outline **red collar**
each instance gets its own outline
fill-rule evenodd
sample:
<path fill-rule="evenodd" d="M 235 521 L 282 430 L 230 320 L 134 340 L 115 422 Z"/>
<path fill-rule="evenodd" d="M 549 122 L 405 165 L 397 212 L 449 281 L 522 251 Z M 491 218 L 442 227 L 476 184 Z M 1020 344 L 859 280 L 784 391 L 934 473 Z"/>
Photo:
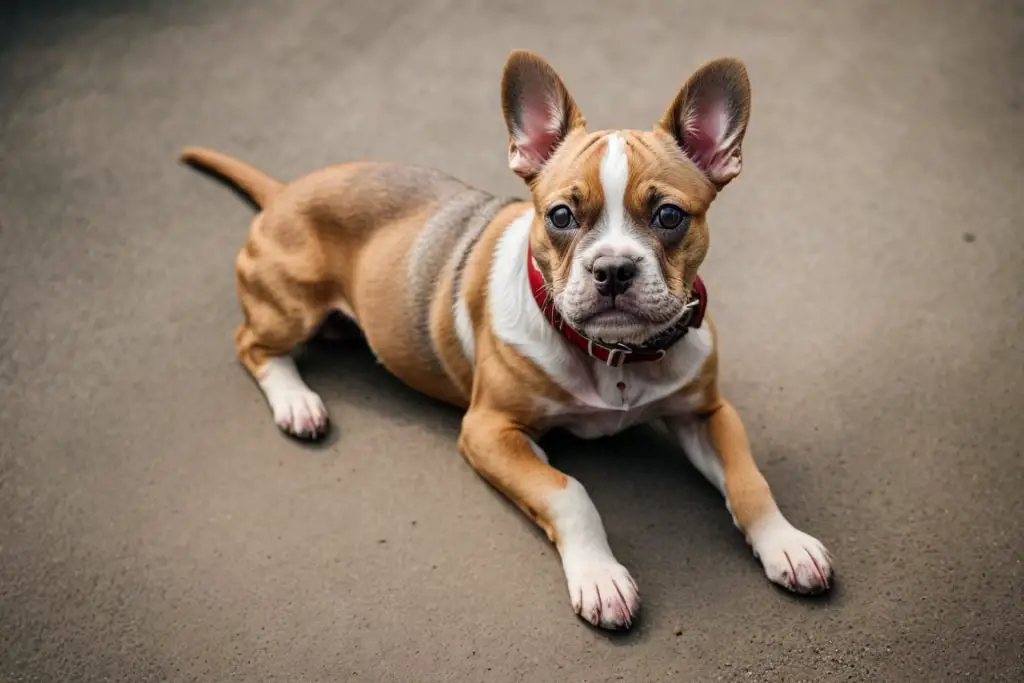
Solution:
<path fill-rule="evenodd" d="M 547 285 L 532 256 L 532 248 L 528 247 L 527 258 L 528 275 L 531 292 L 546 319 L 572 343 L 593 358 L 601 361 L 612 367 L 619 367 L 624 363 L 656 361 L 664 357 L 668 348 L 684 336 L 690 328 L 699 328 L 702 324 L 706 310 L 708 297 L 706 289 L 699 276 L 695 278 L 693 285 L 693 297 L 687 305 L 688 309 L 678 323 L 655 339 L 640 346 L 621 344 L 608 346 L 587 337 L 565 322 L 556 309 L 552 298 L 547 295 Z"/>

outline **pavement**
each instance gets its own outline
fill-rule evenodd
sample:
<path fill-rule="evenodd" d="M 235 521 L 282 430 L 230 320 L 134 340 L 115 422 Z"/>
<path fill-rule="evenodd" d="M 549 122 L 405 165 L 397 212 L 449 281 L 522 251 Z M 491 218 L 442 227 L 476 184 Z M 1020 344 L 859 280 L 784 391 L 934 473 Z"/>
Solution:
<path fill-rule="evenodd" d="M 6 4 L 0 27 L 0 681 L 531 681 L 1024 681 L 1024 417 L 1024 4 L 983 0 L 714 2 L 342 1 L 44 0 Z M 824 540 L 837 557 L 838 583 L 824 600 L 795 598 L 769 585 L 713 490 L 671 449 L 641 430 L 596 443 L 555 435 L 544 444 L 555 463 L 584 482 L 603 514 L 612 546 L 637 579 L 645 602 L 641 620 L 628 635 L 607 635 L 574 618 L 554 549 L 462 461 L 454 447 L 461 415 L 413 393 L 388 376 L 359 345 L 312 344 L 300 364 L 339 427 L 321 447 L 303 447 L 277 434 L 261 395 L 233 358 L 232 334 L 238 319 L 232 261 L 245 236 L 252 210 L 223 187 L 175 161 L 183 144 L 214 145 L 287 179 L 336 160 L 379 159 L 438 167 L 497 194 L 525 193 L 507 165 L 497 85 L 506 53 L 517 46 L 535 49 L 556 65 L 594 128 L 651 126 L 691 70 L 710 57 L 733 54 L 747 61 L 754 90 L 744 169 L 711 210 L 712 249 L 703 271 L 721 337 L 723 389 L 745 417 L 757 458 L 790 520 Z"/>

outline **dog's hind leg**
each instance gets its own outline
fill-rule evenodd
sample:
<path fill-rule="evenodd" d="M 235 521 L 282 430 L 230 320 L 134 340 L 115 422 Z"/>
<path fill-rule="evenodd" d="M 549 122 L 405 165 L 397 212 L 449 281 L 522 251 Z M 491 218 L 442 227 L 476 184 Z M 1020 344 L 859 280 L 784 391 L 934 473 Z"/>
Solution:
<path fill-rule="evenodd" d="M 289 274 L 290 266 L 279 257 L 260 256 L 255 240 L 251 239 L 239 255 L 236 264 L 237 286 L 244 317 L 236 332 L 236 348 L 239 359 L 257 381 L 269 404 L 275 423 L 286 433 L 300 439 L 315 440 L 327 433 L 329 422 L 327 411 L 320 397 L 308 387 L 301 377 L 291 354 L 297 346 L 312 336 L 330 310 L 329 299 L 324 293 L 325 286 L 315 282 L 301 281 Z"/>

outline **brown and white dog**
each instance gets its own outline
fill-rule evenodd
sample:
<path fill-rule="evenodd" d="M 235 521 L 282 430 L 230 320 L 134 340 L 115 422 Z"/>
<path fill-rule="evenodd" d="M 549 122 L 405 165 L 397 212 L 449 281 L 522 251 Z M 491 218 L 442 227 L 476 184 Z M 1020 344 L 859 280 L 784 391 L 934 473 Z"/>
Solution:
<path fill-rule="evenodd" d="M 219 152 L 187 148 L 183 158 L 232 180 L 263 207 L 237 260 L 237 288 L 245 318 L 236 335 L 238 357 L 258 382 L 282 431 L 304 439 L 323 435 L 329 420 L 322 401 L 302 380 L 289 354 L 335 310 L 356 322 L 379 361 L 411 388 L 466 409 L 458 447 L 468 462 L 544 530 L 560 552 L 573 610 L 591 624 L 611 629 L 629 627 L 641 604 L 636 583 L 611 552 L 599 513 L 580 482 L 551 466 L 536 439 L 557 426 L 589 439 L 647 422 L 672 436 L 695 467 L 725 496 L 727 507 L 772 581 L 800 594 L 826 591 L 832 572 L 830 555 L 819 541 L 794 527 L 780 512 L 751 454 L 741 419 L 717 389 L 716 330 L 704 310 L 707 298 L 697 273 L 709 246 L 707 211 L 719 191 L 740 172 L 751 95 L 744 65 L 728 58 L 702 66 L 681 89 L 653 131 L 586 131 L 584 118 L 560 78 L 542 58 L 517 50 L 507 61 L 502 82 L 502 104 L 510 137 L 509 164 L 531 190 L 530 202 L 497 198 L 435 171 L 377 163 L 353 163 L 324 168 L 285 185 Z"/>

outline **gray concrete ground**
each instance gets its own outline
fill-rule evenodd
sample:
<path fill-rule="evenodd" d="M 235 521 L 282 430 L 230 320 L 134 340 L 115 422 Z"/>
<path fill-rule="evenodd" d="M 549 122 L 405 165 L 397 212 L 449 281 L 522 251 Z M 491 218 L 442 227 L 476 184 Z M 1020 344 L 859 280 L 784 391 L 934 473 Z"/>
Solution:
<path fill-rule="evenodd" d="M 4 8 L 0 73 L 0 681 L 1023 681 L 1024 327 L 1024 7 L 1018 2 L 633 2 L 272 1 L 46 2 Z M 222 187 L 175 162 L 183 143 L 216 145 L 287 179 L 328 162 L 368 157 L 436 166 L 498 193 L 522 193 L 506 162 L 497 84 L 505 54 L 513 47 L 534 48 L 554 62 L 595 127 L 648 127 L 700 61 L 733 54 L 748 62 L 755 97 L 744 172 L 712 210 L 713 248 L 704 270 L 721 335 L 725 390 L 746 417 L 757 455 L 786 513 L 836 552 L 840 581 L 828 600 L 798 600 L 768 585 L 712 490 L 671 451 L 640 432 L 593 444 L 555 436 L 547 445 L 555 461 L 586 484 L 603 512 L 613 546 L 642 586 L 644 617 L 629 635 L 606 636 L 573 618 L 554 550 L 460 460 L 454 446 L 460 415 L 406 391 L 358 347 L 315 346 L 302 364 L 341 428 L 322 448 L 305 448 L 278 436 L 260 395 L 233 358 L 232 333 L 238 318 L 231 267 L 251 211 Z"/>

